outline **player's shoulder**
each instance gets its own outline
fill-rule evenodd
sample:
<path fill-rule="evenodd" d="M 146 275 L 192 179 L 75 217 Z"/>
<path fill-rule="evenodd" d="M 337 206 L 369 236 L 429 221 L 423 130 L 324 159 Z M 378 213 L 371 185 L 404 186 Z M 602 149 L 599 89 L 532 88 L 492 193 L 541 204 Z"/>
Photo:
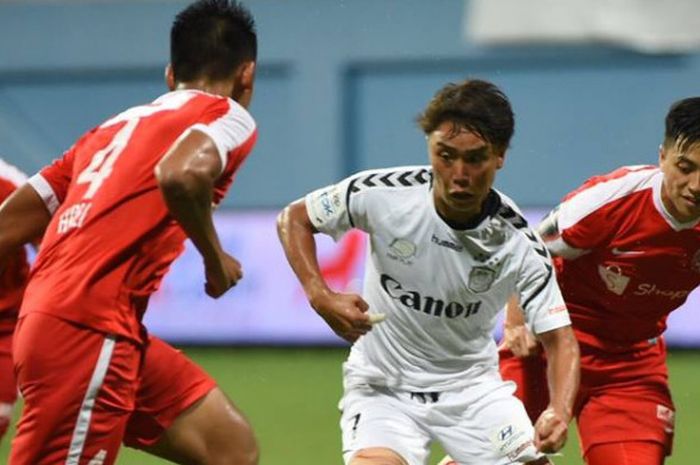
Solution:
<path fill-rule="evenodd" d="M 603 213 L 608 217 L 616 211 L 623 212 L 619 207 L 620 203 L 630 201 L 635 202 L 646 194 L 650 193 L 656 184 L 660 182 L 663 175 L 658 167 L 650 165 L 634 165 L 621 167 L 609 173 L 589 178 L 582 186 L 565 196 L 560 206 L 559 218 L 561 227 L 565 228 L 596 212 Z"/>
<path fill-rule="evenodd" d="M 635 165 L 631 166 L 624 166 L 606 174 L 593 176 L 587 180 L 577 189 L 565 196 L 564 202 L 578 197 L 591 198 L 596 198 L 603 202 L 617 199 L 633 193 L 641 191 L 652 187 L 655 178 L 661 175 L 660 169 L 656 166 L 650 165 Z"/>
<path fill-rule="evenodd" d="M 16 187 L 19 187 L 27 181 L 27 177 L 25 173 L 20 170 L 20 169 L 0 158 L 0 178 L 5 181 L 10 183 Z"/>
<path fill-rule="evenodd" d="M 497 195 L 498 201 L 498 207 L 495 214 L 498 216 L 515 229 L 520 230 L 530 228 L 521 210 L 513 199 L 499 190 L 493 189 L 493 192 Z"/>
<path fill-rule="evenodd" d="M 429 166 L 421 165 L 415 165 L 411 166 L 403 166 L 366 170 L 357 173 L 348 178 L 349 185 L 348 190 L 350 196 L 369 193 L 377 195 L 385 194 L 400 193 L 405 194 L 406 190 L 418 189 L 429 185 L 432 178 L 432 172 Z"/>
<path fill-rule="evenodd" d="M 134 118 L 140 118 L 165 116 L 174 111 L 187 120 L 197 121 L 203 117 L 207 121 L 222 118 L 227 118 L 235 120 L 240 124 L 253 130 L 257 127 L 254 118 L 242 105 L 230 98 L 192 89 L 185 89 L 167 92 L 148 104 L 137 105 L 129 108 L 104 122 L 100 127 L 105 127 Z"/>
<path fill-rule="evenodd" d="M 520 244 L 524 254 L 531 256 L 546 265 L 549 265 L 550 256 L 546 247 L 536 232 L 531 228 L 521 210 L 513 199 L 501 192 L 494 189 L 494 192 L 498 195 L 499 205 L 496 214 L 513 232 L 511 236 L 515 242 Z M 518 250 L 518 247 L 513 248 Z"/>

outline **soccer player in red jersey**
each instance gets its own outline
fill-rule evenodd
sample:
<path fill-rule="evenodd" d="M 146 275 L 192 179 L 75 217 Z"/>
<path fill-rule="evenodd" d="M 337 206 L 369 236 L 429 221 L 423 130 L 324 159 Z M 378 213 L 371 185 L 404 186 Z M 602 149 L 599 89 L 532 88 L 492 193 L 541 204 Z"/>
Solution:
<path fill-rule="evenodd" d="M 171 30 L 171 62 L 165 74 L 170 91 L 150 104 L 129 108 L 83 135 L 62 157 L 36 174 L 0 207 L 0 258 L 45 231 L 23 300 L 13 342 L 14 367 L 25 404 L 11 452 L 11 465 L 77 464 L 114 464 L 121 441 L 180 463 L 230 463 L 244 465 L 257 463 L 257 446 L 249 424 L 202 370 L 162 341 L 148 336 L 141 322 L 149 298 L 189 237 L 203 258 L 206 293 L 215 298 L 221 296 L 242 277 L 240 262 L 223 251 L 212 221 L 212 205 L 219 203 L 232 183 L 233 176 L 253 148 L 257 135 L 256 123 L 246 109 L 252 98 L 257 48 L 253 19 L 247 10 L 232 0 L 198 0 L 178 14 Z"/>
<path fill-rule="evenodd" d="M 700 96 L 682 100 L 672 105 L 666 119 L 665 137 L 659 153 L 659 166 L 626 166 L 606 175 L 594 177 L 565 197 L 563 201 L 541 224 L 539 230 L 555 259 L 558 279 L 581 350 L 581 383 L 575 410 L 583 455 L 588 465 L 660 465 L 671 452 L 674 426 L 674 407 L 669 389 L 663 333 L 669 313 L 683 304 L 690 293 L 700 285 Z M 501 357 L 501 375 L 518 383 L 518 393 L 534 417 L 546 404 L 547 391 L 542 360 L 537 354 L 536 343 L 523 322 L 515 304 L 509 308 Z"/>
<path fill-rule="evenodd" d="M 29 271 L 29 265 L 26 252 L 23 246 L 19 246 L 5 261 L 0 274 L 0 441 L 6 432 L 12 417 L 12 413 L 17 394 L 17 390 L 12 361 L 12 335 Z M 0 202 L 4 201 L 7 197 L 26 181 L 26 176 L 16 168 L 0 159 Z"/>

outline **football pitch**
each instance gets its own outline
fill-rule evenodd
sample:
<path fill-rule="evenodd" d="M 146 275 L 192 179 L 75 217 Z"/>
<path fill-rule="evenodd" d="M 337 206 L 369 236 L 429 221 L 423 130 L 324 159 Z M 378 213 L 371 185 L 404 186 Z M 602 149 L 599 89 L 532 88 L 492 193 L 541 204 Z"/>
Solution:
<path fill-rule="evenodd" d="M 220 385 L 246 414 L 255 428 L 261 447 L 261 465 L 341 465 L 337 402 L 340 395 L 341 363 L 346 353 L 346 349 L 330 348 L 189 348 L 184 351 L 216 378 Z M 667 465 L 689 465 L 697 462 L 695 442 L 700 434 L 700 352 L 676 351 L 669 355 L 672 388 L 677 408 L 676 437 L 673 456 L 667 461 Z M 169 463 L 124 447 L 117 462 L 120 465 L 147 465 Z M 576 434 L 573 430 L 562 457 L 555 457 L 556 465 L 582 465 L 578 450 Z M 6 464 L 10 442 L 6 438 L 0 446 L 0 464 Z M 429 464 L 435 465 L 442 455 L 436 449 Z"/>

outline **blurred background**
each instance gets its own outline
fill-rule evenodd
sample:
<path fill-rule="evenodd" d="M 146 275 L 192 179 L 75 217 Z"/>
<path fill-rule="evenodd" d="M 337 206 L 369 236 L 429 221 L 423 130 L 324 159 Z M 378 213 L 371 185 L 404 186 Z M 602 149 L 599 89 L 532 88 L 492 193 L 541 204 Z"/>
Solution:
<path fill-rule="evenodd" d="M 666 110 L 675 100 L 700 93 L 700 30 L 693 21 L 700 13 L 700 3 L 689 0 L 247 0 L 258 24 L 259 47 L 258 76 L 252 110 L 261 131 L 258 146 L 241 171 L 216 219 L 227 249 L 244 264 L 245 280 L 218 302 L 204 297 L 201 260 L 190 250 L 178 261 L 153 301 L 146 320 L 151 331 L 180 346 L 213 374 L 250 417 L 259 434 L 263 452 L 261 465 L 341 464 L 337 404 L 340 393 L 340 365 L 348 349 L 311 310 L 286 264 L 273 227 L 278 209 L 307 192 L 365 168 L 427 163 L 425 141 L 414 120 L 436 90 L 447 82 L 476 77 L 493 81 L 509 96 L 516 114 L 516 134 L 496 186 L 520 203 L 533 224 L 564 195 L 589 177 L 626 164 L 656 164 Z M 150 101 L 166 91 L 162 72 L 168 60 L 168 33 L 173 16 L 188 2 L 158 0 L 0 1 L 0 156 L 30 175 L 59 155 L 82 133 L 129 106 Z M 675 451 L 669 465 L 692 464 L 692 439 L 700 435 L 698 388 L 700 384 L 700 297 L 696 291 L 670 319 L 668 337 L 673 389 L 678 408 Z M 360 289 L 365 250 L 364 239 L 360 233 L 347 235 L 340 243 L 318 238 L 323 271 L 336 288 Z M 164 463 L 139 453 L 125 450 L 119 464 Z M 581 464 L 574 435 L 558 464 Z M 0 464 L 5 460 L 8 440 L 0 446 Z"/>

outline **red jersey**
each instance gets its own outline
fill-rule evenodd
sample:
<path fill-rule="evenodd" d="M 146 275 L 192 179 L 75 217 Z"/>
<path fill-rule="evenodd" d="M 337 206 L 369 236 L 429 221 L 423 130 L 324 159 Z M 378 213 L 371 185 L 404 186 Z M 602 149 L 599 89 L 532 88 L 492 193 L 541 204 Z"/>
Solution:
<path fill-rule="evenodd" d="M 680 223 L 669 214 L 661 201 L 662 172 L 654 166 L 631 166 L 621 168 L 607 175 L 592 178 L 566 198 L 543 223 L 542 231 L 549 248 L 557 257 L 555 261 L 559 283 L 579 341 L 593 346 L 611 350 L 625 350 L 637 343 L 659 336 L 666 328 L 666 320 L 669 313 L 684 303 L 688 296 L 700 283 L 700 220 L 689 223 Z"/>
<path fill-rule="evenodd" d="M 0 333 L 13 330 L 21 302 L 29 271 L 26 251 L 23 246 L 5 262 L 3 271 L 0 275 Z M 16 189 L 26 182 L 26 176 L 16 168 L 0 159 L 0 204 Z"/>
<path fill-rule="evenodd" d="M 53 214 L 32 272 L 20 316 L 33 312 L 47 313 L 101 331 L 143 341 L 141 321 L 149 297 L 158 287 L 173 260 L 182 252 L 186 235 L 168 211 L 154 175 L 154 168 L 166 152 L 192 129 L 202 131 L 213 139 L 222 158 L 223 171 L 215 185 L 214 202 L 218 203 L 226 193 L 238 168 L 253 148 L 257 135 L 256 123 L 246 110 L 231 99 L 191 90 L 181 90 L 168 93 L 149 104 L 128 109 L 85 134 L 59 159 L 29 180 Z"/>

